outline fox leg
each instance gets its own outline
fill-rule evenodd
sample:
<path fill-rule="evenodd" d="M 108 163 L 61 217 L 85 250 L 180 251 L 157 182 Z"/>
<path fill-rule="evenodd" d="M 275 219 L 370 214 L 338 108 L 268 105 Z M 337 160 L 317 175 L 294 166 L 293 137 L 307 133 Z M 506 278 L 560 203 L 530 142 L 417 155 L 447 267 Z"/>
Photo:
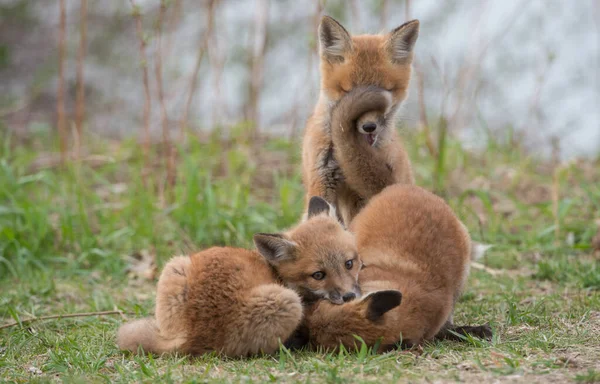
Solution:
<path fill-rule="evenodd" d="M 468 334 L 488 341 L 492 339 L 493 335 L 492 329 L 488 324 L 477 326 L 457 326 L 453 324 L 451 320 L 448 320 L 442 328 L 436 335 L 434 338 L 436 340 L 441 340 L 464 341 L 464 337 L 460 337 Z"/>
<path fill-rule="evenodd" d="M 187 276 L 191 265 L 191 259 L 187 256 L 178 256 L 172 258 L 165 266 L 158 281 L 155 314 L 157 324 L 160 329 L 162 334 L 166 337 L 175 337 L 186 333 L 186 325 L 183 321 L 187 298 L 188 286 Z"/>
<path fill-rule="evenodd" d="M 300 297 L 293 291 L 277 284 L 265 284 L 253 288 L 246 297 L 235 319 L 231 319 L 230 331 L 225 340 L 223 351 L 225 355 L 235 357 L 253 355 L 260 353 L 272 353 L 278 350 L 280 344 L 287 340 L 293 333 L 300 323 L 302 318 L 302 306 Z"/>

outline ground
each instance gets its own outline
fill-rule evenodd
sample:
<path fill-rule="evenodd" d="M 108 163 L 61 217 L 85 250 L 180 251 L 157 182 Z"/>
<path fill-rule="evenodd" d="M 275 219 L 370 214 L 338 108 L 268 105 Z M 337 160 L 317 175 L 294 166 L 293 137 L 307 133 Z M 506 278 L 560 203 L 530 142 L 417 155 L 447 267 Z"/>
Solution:
<path fill-rule="evenodd" d="M 491 324 L 496 334 L 490 343 L 472 338 L 462 342 L 436 342 L 415 350 L 376 354 L 358 344 L 357 351 L 293 353 L 282 348 L 277 355 L 241 360 L 227 360 L 211 355 L 195 359 L 185 357 L 134 356 L 119 351 L 114 342 L 116 330 L 125 320 L 152 314 L 157 272 L 171 255 L 181 254 L 217 243 L 250 247 L 252 233 L 282 229 L 296 222 L 301 213 L 303 192 L 299 175 L 299 142 L 267 138 L 251 144 L 242 139 L 224 142 L 216 137 L 190 138 L 185 146 L 178 146 L 176 183 L 172 187 L 164 184 L 163 150 L 153 146 L 147 157 L 135 142 L 89 138 L 81 161 L 61 167 L 51 139 L 42 133 L 25 141 L 4 135 L 0 152 L 0 324 L 21 323 L 0 329 L 0 380 L 5 381 L 242 382 L 528 382 L 600 382 L 600 264 L 595 246 L 600 212 L 600 161 L 542 161 L 528 154 L 515 143 L 490 140 L 487 149 L 468 151 L 452 138 L 443 142 L 442 156 L 435 159 L 426 151 L 423 136 L 405 134 L 418 183 L 445 197 L 470 229 L 475 240 L 494 246 L 474 265 L 465 292 L 456 307 L 456 324 Z M 23 322 L 30 317 L 117 310 L 123 314 Z"/>

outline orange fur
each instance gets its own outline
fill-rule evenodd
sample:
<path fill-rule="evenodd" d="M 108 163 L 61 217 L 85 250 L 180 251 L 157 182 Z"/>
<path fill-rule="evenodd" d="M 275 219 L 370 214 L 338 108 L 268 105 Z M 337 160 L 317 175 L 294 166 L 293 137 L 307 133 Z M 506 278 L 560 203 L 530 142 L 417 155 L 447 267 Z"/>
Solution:
<path fill-rule="evenodd" d="M 358 273 L 360 265 L 353 236 L 344 230 L 329 205 L 322 199 L 314 198 L 309 210 L 310 219 L 282 234 L 257 234 L 254 238 L 258 251 L 230 248 L 214 247 L 187 257 L 181 256 L 172 258 L 165 266 L 158 281 L 155 318 L 138 320 L 122 325 L 117 336 L 117 343 L 121 349 L 135 351 L 141 348 L 146 352 L 160 353 L 175 352 L 197 355 L 212 351 L 233 357 L 276 352 L 280 343 L 288 339 L 302 320 L 302 298 L 307 302 L 324 298 L 338 304 L 358 296 Z M 324 276 L 318 280 L 312 276 L 317 272 Z"/>
<path fill-rule="evenodd" d="M 306 204 L 311 196 L 321 196 L 337 206 L 345 224 L 349 223 L 365 202 L 384 187 L 394 183 L 414 183 L 409 159 L 395 130 L 395 117 L 397 109 L 406 98 L 411 75 L 412 49 L 418 35 L 418 20 L 411 21 L 384 35 L 363 35 L 351 37 L 341 25 L 331 18 L 324 16 L 319 29 L 321 56 L 321 94 L 314 111 L 307 124 L 303 144 L 303 180 L 307 190 Z M 375 107 L 376 113 L 360 108 L 360 98 L 350 95 L 353 89 L 365 86 L 375 86 L 388 95 L 389 100 Z M 370 147 L 366 145 L 365 135 L 361 133 L 355 123 L 362 124 L 372 120 L 377 120 L 377 139 Z M 374 159 L 368 164 L 380 162 L 378 166 L 365 165 L 362 161 L 365 157 Z M 345 134 L 335 136 L 341 125 L 345 127 Z M 341 138 L 355 137 L 351 144 Z M 352 109 L 361 109 L 362 117 Z M 342 109 L 344 113 L 335 114 L 336 109 Z M 363 152 L 361 160 L 354 155 Z"/>
<path fill-rule="evenodd" d="M 454 305 L 462 289 L 468 274 L 471 248 L 471 241 L 468 232 L 446 203 L 440 198 L 418 187 L 398 184 L 388 187 L 372 199 L 353 221 L 351 228 L 356 235 L 357 246 L 365 266 L 358 277 L 364 295 L 361 300 L 337 306 L 324 302 L 317 303 L 305 320 L 310 332 L 310 339 L 313 344 L 335 349 L 341 343 L 349 348 L 356 344 L 355 334 L 363 338 L 372 347 L 381 336 L 384 345 L 392 345 L 400 341 L 406 344 L 414 344 L 433 339 L 443 328 L 446 323 L 450 324 Z"/>
<path fill-rule="evenodd" d="M 144 319 L 122 325 L 116 340 L 121 349 L 135 351 L 140 347 L 146 352 L 160 353 L 173 352 L 196 355 L 215 351 L 231 357 L 253 355 L 262 352 L 271 353 L 277 350 L 280 341 L 286 340 L 298 325 L 302 317 L 301 298 L 293 291 L 279 285 L 271 268 L 261 255 L 256 252 L 240 249 L 214 247 L 187 257 L 175 257 L 165 265 L 158 284 L 156 307 L 156 319 Z"/>

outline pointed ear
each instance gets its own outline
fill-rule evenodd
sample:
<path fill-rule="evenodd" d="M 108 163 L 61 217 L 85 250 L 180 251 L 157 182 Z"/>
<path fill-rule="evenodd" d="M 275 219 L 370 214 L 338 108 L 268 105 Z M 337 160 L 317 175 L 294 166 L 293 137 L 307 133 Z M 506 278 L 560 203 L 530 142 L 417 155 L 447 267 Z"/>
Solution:
<path fill-rule="evenodd" d="M 253 236 L 253 239 L 258 251 L 267 261 L 270 265 L 278 265 L 280 262 L 293 259 L 297 244 L 292 241 L 282 234 L 274 234 L 258 233 Z"/>
<path fill-rule="evenodd" d="M 312 196 L 309 202 L 308 211 L 308 218 L 324 213 L 329 215 L 333 207 L 324 199 L 318 196 Z"/>
<path fill-rule="evenodd" d="M 401 302 L 402 296 L 401 292 L 396 290 L 386 290 L 372 293 L 365 298 L 367 302 L 367 312 L 366 316 L 369 321 L 377 321 L 386 313 L 394 308 L 399 306 Z"/>
<path fill-rule="evenodd" d="M 331 63 L 339 63 L 344 62 L 345 55 L 352 50 L 352 43 L 350 35 L 341 24 L 334 19 L 328 16 L 324 16 L 321 21 L 318 32 L 319 36 L 321 57 Z"/>
<path fill-rule="evenodd" d="M 387 45 L 393 62 L 400 64 L 411 62 L 413 49 L 418 37 L 419 31 L 419 20 L 413 20 L 403 24 L 392 31 L 389 36 Z"/>

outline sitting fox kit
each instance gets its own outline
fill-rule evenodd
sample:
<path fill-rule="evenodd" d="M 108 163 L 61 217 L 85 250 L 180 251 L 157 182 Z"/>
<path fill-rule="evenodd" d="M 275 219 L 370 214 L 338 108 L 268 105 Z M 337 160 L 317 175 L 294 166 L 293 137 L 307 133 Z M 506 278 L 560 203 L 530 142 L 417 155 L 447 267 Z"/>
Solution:
<path fill-rule="evenodd" d="M 175 257 L 166 264 L 158 281 L 155 317 L 126 323 L 118 330 L 117 343 L 121 349 L 136 352 L 140 347 L 145 351 L 159 354 L 173 352 L 195 355 L 216 351 L 230 357 L 237 357 L 276 352 L 280 343 L 288 339 L 301 322 L 303 310 L 302 299 L 308 302 L 323 299 L 339 304 L 352 300 L 359 295 L 358 276 L 360 265 L 353 236 L 344 230 L 327 203 L 316 196 L 309 205 L 309 219 L 286 233 L 278 234 L 255 234 L 254 239 L 258 252 L 232 248 L 214 247 L 193 255 Z"/>
<path fill-rule="evenodd" d="M 452 314 L 454 306 L 468 275 L 471 249 L 471 241 L 467 230 L 442 199 L 418 187 L 398 184 L 388 187 L 372 199 L 353 221 L 351 229 L 356 235 L 357 246 L 364 266 L 359 275 L 360 286 L 365 296 L 361 299 L 338 307 L 322 301 L 315 305 L 305 321 L 310 331 L 311 344 L 335 349 L 341 344 L 351 349 L 356 343 L 355 335 L 359 336 L 371 347 L 382 337 L 382 345 L 390 346 L 400 342 L 406 345 L 418 344 L 436 337 L 445 337 L 444 330 L 452 325 Z M 477 327 L 456 327 L 457 332 L 473 332 L 478 336 L 488 337 L 492 334 L 487 326 Z"/>
<path fill-rule="evenodd" d="M 414 182 L 409 159 L 395 131 L 395 117 L 401 103 L 406 99 L 410 80 L 414 46 L 418 36 L 419 22 L 415 20 L 406 23 L 385 35 L 366 35 L 352 36 L 335 20 L 326 16 L 322 20 L 319 30 L 321 65 L 321 94 L 313 114 L 307 124 L 303 146 L 303 177 L 307 192 L 307 204 L 311 196 L 320 196 L 335 205 L 347 226 L 367 200 L 390 184 Z"/>

